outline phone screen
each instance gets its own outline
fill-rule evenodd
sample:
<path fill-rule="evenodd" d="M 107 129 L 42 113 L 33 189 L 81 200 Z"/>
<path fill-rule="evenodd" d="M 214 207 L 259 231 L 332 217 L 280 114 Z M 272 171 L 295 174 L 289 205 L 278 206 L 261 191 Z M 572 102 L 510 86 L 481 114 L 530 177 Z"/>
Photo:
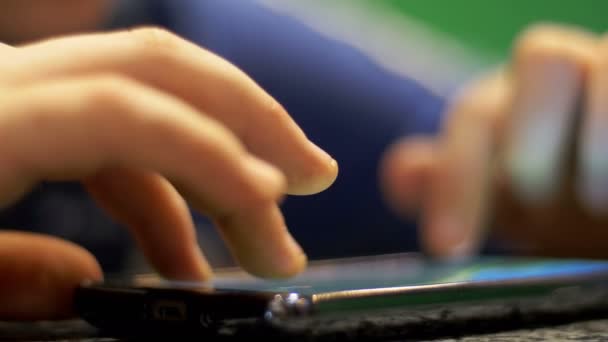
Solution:
<path fill-rule="evenodd" d="M 138 280 L 143 284 L 165 287 L 183 287 L 190 288 L 210 287 L 218 289 L 227 289 L 278 292 L 296 292 L 303 295 L 311 295 L 321 293 L 370 289 L 456 283 L 476 283 L 526 281 L 567 278 L 574 279 L 597 275 L 608 275 L 608 261 L 575 259 L 558 259 L 495 257 L 484 257 L 462 262 L 436 262 L 423 258 L 416 254 L 400 254 L 394 255 L 315 262 L 302 274 L 287 280 L 271 280 L 257 278 L 237 269 L 220 270 L 213 281 L 206 283 L 198 283 L 167 281 L 142 277 Z"/>

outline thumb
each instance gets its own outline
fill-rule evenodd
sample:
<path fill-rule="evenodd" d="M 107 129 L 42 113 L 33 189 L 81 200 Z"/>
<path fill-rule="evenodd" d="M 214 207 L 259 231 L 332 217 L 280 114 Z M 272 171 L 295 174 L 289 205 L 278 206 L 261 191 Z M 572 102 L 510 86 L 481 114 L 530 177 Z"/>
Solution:
<path fill-rule="evenodd" d="M 41 320 L 66 318 L 74 314 L 72 302 L 73 291 L 83 280 L 100 280 L 102 276 L 101 268 L 93 256 L 88 252 L 75 244 L 52 237 L 28 233 L 4 231 L 0 233 L 0 304 L 0 320 Z"/>

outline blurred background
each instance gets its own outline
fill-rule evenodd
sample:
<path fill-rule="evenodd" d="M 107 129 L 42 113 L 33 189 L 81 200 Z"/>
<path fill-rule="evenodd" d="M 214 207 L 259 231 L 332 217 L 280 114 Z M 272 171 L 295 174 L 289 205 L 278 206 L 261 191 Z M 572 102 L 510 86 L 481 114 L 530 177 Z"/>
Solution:
<path fill-rule="evenodd" d="M 317 196 L 288 197 L 283 206 L 288 226 L 312 259 L 418 250 L 416 217 L 401 218 L 387 207 L 379 190 L 377 165 L 387 147 L 401 137 L 413 134 L 434 134 L 438 129 L 445 104 L 453 93 L 471 79 L 508 59 L 513 39 L 529 25 L 540 22 L 551 22 L 576 25 L 600 33 L 607 29 L 608 0 L 458 0 L 106 0 L 87 0 L 102 5 L 90 6 L 77 0 L 51 0 L 41 1 L 7 0 L 0 11 L 0 35 L 19 42 L 44 36 L 41 27 L 54 34 L 116 29 L 147 24 L 161 26 L 218 54 L 240 67 L 283 104 L 312 140 L 332 154 L 340 164 L 340 174 L 334 186 Z M 44 183 L 20 203 L 0 213 L 0 225 L 52 233 L 82 244 L 97 255 L 106 271 L 146 271 L 147 266 L 125 230 L 100 211 L 78 184 L 48 184 Z M 218 235 L 208 221 L 194 212 L 203 249 L 214 265 L 232 265 L 232 260 Z M 15 25 L 22 18 L 7 15 L 9 8 L 18 10 L 35 19 Z M 94 27 L 89 24 L 99 18 L 95 10 L 110 7 L 110 12 Z M 60 5 L 71 8 L 55 21 L 49 13 L 60 15 Z"/>
<path fill-rule="evenodd" d="M 306 0 L 259 0 L 257 3 L 279 15 L 294 19 L 316 34 L 343 44 L 358 51 L 373 64 L 400 79 L 412 80 L 438 97 L 439 106 L 410 106 L 414 102 L 433 102 L 408 96 L 408 83 L 391 81 L 389 76 L 383 75 L 381 81 L 370 81 L 368 94 L 373 110 L 366 109 L 355 114 L 388 122 L 392 127 L 369 125 L 370 130 L 376 128 L 385 130 L 371 133 L 356 129 L 362 123 L 354 118 L 340 120 L 340 124 L 352 127 L 338 130 L 351 145 L 339 148 L 315 126 L 320 120 L 310 122 L 304 118 L 315 114 L 305 110 L 301 113 L 289 98 L 284 99 L 289 111 L 293 109 L 296 118 L 320 145 L 335 153 L 342 165 L 341 174 L 333 189 L 309 199 L 287 198 L 285 209 L 288 225 L 313 258 L 317 258 L 418 250 L 415 216 L 409 219 L 397 218 L 383 206 L 381 196 L 375 191 L 377 155 L 397 137 L 420 132 L 435 133 L 441 119 L 442 106 L 456 90 L 478 75 L 508 60 L 513 40 L 530 25 L 549 22 L 574 25 L 599 33 L 605 32 L 608 24 L 603 15 L 608 8 L 608 2 L 601 0 L 574 1 L 534 0 L 493 1 L 476 0 L 444 1 L 440 0 Z M 349 106 L 326 105 L 346 101 L 338 95 L 325 99 L 312 96 L 307 101 L 319 102 L 324 115 L 342 116 L 331 109 L 350 110 Z M 360 64 L 346 71 L 358 75 L 337 85 L 345 86 L 348 81 L 365 82 L 374 78 L 370 65 Z M 388 93 L 392 90 L 403 93 L 400 99 L 386 98 L 377 100 L 377 91 Z M 222 244 L 208 236 L 200 241 L 210 251 Z M 309 40 L 309 58 L 318 59 L 317 42 Z M 432 123 L 422 126 L 410 117 L 425 117 Z M 389 101 L 399 107 L 393 115 L 389 112 L 394 109 L 389 103 L 384 107 L 376 101 Z M 488 250 L 494 252 L 501 249 L 500 243 L 491 241 Z M 373 146 L 361 153 L 343 151 L 348 149 L 357 150 Z M 281 98 L 281 92 L 269 86 L 270 91 Z M 342 54 L 336 50 L 326 50 L 326 54 Z M 330 76 L 317 74 L 319 80 Z M 344 57 L 344 63 L 356 64 Z M 324 73 L 326 69 L 320 68 L 316 73 Z M 326 91 L 333 92 L 330 84 Z"/>
<path fill-rule="evenodd" d="M 568 23 L 586 28 L 599 33 L 605 32 L 608 22 L 603 14 L 608 8 L 608 2 L 601 0 L 562 0 L 558 1 L 544 0 L 527 1 L 523 0 L 513 0 L 508 2 L 497 0 L 462 0 L 457 3 L 451 3 L 439 0 L 418 1 L 398 0 L 388 0 L 374 1 L 366 0 L 364 5 L 378 7 L 382 10 L 399 12 L 405 17 L 416 18 L 435 30 L 454 38 L 461 44 L 483 56 L 490 62 L 499 62 L 508 54 L 512 41 L 522 29 L 533 23 L 542 22 Z"/>
<path fill-rule="evenodd" d="M 533 23 L 548 22 L 576 25 L 599 33 L 606 30 L 608 23 L 602 14 L 608 10 L 608 2 L 601 0 L 560 0 L 511 1 L 463 0 L 457 1 L 429 0 L 176 0 L 156 8 L 156 22 L 160 17 L 171 30 L 221 55 L 243 69 L 282 103 L 313 140 L 334 155 L 341 165 L 340 175 L 334 186 L 321 194 L 305 197 L 288 197 L 283 205 L 288 227 L 312 259 L 398 252 L 419 250 L 416 217 L 400 218 L 386 206 L 378 189 L 378 164 L 383 151 L 398 138 L 417 133 L 433 134 L 439 128 L 443 106 L 454 92 L 478 75 L 508 60 L 512 43 L 520 32 Z M 201 246 L 214 265 L 232 265 L 233 261 L 214 228 L 195 212 Z M 148 22 L 153 11 L 148 2 L 123 0 L 109 27 L 128 26 L 137 20 Z M 146 263 L 135 249 L 128 269 L 144 271 Z"/>
<path fill-rule="evenodd" d="M 578 26 L 597 33 L 604 33 L 608 27 L 608 21 L 603 14 L 608 10 L 608 2 L 603 0 L 536 0 L 532 1 L 520 0 L 505 1 L 495 0 L 464 0 L 456 1 L 428 0 L 424 1 L 406 0 L 324 0 L 301 1 L 261 0 L 260 2 L 301 20 L 323 33 L 348 42 L 393 71 L 415 76 L 428 86 L 444 94 L 448 93 L 476 72 L 502 63 L 508 58 L 513 41 L 522 30 L 533 24 L 551 22 Z"/>

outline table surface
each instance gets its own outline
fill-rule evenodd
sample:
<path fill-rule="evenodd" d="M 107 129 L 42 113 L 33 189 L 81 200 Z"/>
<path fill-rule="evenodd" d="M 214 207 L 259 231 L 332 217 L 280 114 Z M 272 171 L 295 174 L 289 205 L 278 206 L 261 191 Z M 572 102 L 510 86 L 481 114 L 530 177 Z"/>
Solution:
<path fill-rule="evenodd" d="M 485 341 L 501 342 L 504 341 L 579 341 L 604 341 L 608 340 L 608 318 L 601 320 L 596 320 L 573 323 L 559 326 L 522 330 L 518 330 L 466 337 L 458 339 L 449 339 L 437 340 L 442 342 L 453 341 L 466 341 L 470 342 Z"/>
<path fill-rule="evenodd" d="M 599 319 L 554 326 L 519 330 L 515 330 L 450 339 L 439 339 L 434 341 L 446 342 L 451 341 L 527 341 L 597 341 L 608 340 L 608 319 Z M 95 337 L 94 329 L 80 321 L 67 321 L 63 322 L 40 322 L 35 324 L 29 323 L 0 323 L 0 341 L 66 341 L 79 342 L 120 341 L 119 339 L 104 337 Z"/>

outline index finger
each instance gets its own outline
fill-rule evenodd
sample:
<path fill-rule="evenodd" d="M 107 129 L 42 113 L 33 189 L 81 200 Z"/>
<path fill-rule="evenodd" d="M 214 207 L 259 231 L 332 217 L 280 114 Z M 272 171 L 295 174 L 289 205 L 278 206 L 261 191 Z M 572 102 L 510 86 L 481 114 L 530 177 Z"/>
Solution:
<path fill-rule="evenodd" d="M 7 76 L 14 82 L 29 82 L 47 78 L 94 73 L 119 73 L 163 90 L 181 98 L 221 122 L 233 131 L 252 153 L 280 168 L 286 175 L 288 183 L 288 192 L 292 194 L 310 194 L 322 191 L 333 183 L 337 175 L 337 163 L 326 153 L 309 140 L 281 105 L 238 68 L 214 54 L 168 32 L 157 28 L 145 28 L 127 31 L 77 36 L 47 41 L 28 46 L 23 49 L 15 67 L 9 69 Z"/>

